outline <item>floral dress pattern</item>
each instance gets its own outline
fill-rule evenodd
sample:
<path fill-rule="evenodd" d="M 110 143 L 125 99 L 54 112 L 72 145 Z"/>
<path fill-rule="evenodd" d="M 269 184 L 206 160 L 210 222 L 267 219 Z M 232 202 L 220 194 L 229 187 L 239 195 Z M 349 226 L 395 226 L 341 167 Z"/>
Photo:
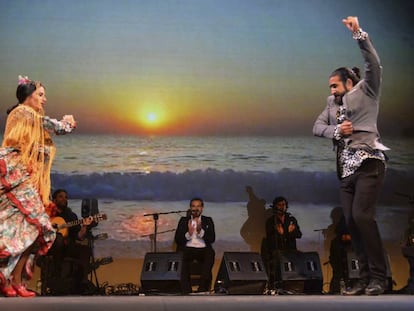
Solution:
<path fill-rule="evenodd" d="M 31 169 L 26 166 L 22 160 L 22 151 L 18 148 L 5 146 L 3 141 L 3 146 L 0 150 L 0 258 L 8 259 L 7 265 L 0 266 L 0 284 L 9 279 L 11 274 L 24 251 L 35 243 L 36 246 L 29 258 L 26 264 L 25 270 L 25 278 L 30 280 L 34 266 L 34 258 L 36 254 L 46 254 L 55 239 L 55 231 L 52 226 L 48 215 L 45 210 L 45 203 L 31 179 Z M 50 134 L 62 134 L 70 132 L 74 129 L 64 121 L 58 121 L 41 115 L 40 120 L 40 125 L 45 133 L 43 134 L 49 140 L 49 147 L 47 142 L 42 142 L 44 146 L 37 151 L 44 154 L 43 161 L 52 161 L 49 155 L 51 143 Z M 31 108 L 23 107 L 21 109 L 26 110 Z"/>

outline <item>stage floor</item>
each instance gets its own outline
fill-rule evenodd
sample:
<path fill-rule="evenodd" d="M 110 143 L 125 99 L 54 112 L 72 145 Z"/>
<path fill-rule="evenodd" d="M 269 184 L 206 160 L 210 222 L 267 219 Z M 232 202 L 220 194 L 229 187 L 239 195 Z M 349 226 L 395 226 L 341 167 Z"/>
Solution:
<path fill-rule="evenodd" d="M 55 310 L 64 311 L 78 311 L 82 310 L 93 311 L 111 310 L 124 311 L 132 310 L 163 311 L 177 310 L 182 311 L 215 311 L 228 310 L 247 311 L 258 310 L 262 311 L 267 310 L 277 311 L 292 310 L 322 311 L 343 310 L 349 311 L 382 310 L 386 311 L 393 310 L 414 310 L 414 297 L 407 295 L 356 296 L 324 295 L 277 295 L 273 296 L 263 295 L 204 295 L 172 296 L 164 295 L 162 296 L 59 296 L 49 297 L 41 296 L 33 298 L 0 298 L 1 310 L 18 311 L 22 310 L 35 311 Z"/>

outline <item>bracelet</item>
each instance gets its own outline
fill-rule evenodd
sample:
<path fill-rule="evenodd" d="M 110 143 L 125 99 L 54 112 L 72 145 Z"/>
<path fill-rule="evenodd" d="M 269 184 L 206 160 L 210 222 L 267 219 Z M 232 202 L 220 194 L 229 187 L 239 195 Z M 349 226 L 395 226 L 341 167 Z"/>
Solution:
<path fill-rule="evenodd" d="M 360 28 L 359 29 L 355 31 L 352 33 L 353 39 L 358 40 L 366 40 L 368 36 L 368 33 L 364 31 Z"/>

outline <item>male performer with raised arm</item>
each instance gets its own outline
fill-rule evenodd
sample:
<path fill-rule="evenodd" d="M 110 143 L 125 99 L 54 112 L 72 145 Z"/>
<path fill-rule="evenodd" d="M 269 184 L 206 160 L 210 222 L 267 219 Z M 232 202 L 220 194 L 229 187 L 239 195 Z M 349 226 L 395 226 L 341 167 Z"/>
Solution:
<path fill-rule="evenodd" d="M 357 17 L 351 16 L 341 21 L 350 30 L 360 49 L 364 60 L 364 77 L 361 81 L 357 67 L 352 69 L 345 67 L 338 68 L 329 76 L 329 86 L 331 93 L 327 100 L 327 105 L 314 124 L 313 131 L 314 135 L 333 139 L 337 154 L 337 170 L 340 181 L 340 199 L 346 221 L 352 240 L 353 246 L 359 261 L 360 273 L 360 280 L 353 287 L 344 293 L 348 295 L 357 295 L 361 294 L 374 295 L 382 294 L 386 287 L 386 264 L 383 247 L 378 227 L 375 219 L 377 199 L 384 180 L 386 158 L 384 151 L 389 149 L 380 142 L 380 137 L 377 127 L 377 122 L 382 76 L 382 69 L 379 58 L 367 33 L 361 29 Z"/>

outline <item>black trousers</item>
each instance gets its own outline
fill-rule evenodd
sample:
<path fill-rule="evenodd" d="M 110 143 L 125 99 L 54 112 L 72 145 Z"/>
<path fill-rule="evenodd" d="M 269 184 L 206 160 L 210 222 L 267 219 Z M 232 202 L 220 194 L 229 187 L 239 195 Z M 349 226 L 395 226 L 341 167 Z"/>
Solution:
<path fill-rule="evenodd" d="M 181 285 L 183 293 L 191 293 L 191 284 L 190 279 L 191 273 L 190 268 L 193 261 L 196 260 L 201 263 L 201 271 L 199 291 L 209 291 L 211 287 L 212 277 L 212 268 L 214 264 L 215 256 L 215 251 L 210 247 L 200 248 L 186 247 L 180 251 L 184 252 L 183 253 L 182 276 Z"/>
<path fill-rule="evenodd" d="M 349 283 L 348 277 L 347 256 L 347 252 L 353 248 L 350 243 L 341 240 L 341 235 L 331 241 L 330 249 L 329 262 L 332 268 L 332 277 L 330 283 L 330 293 L 340 293 L 340 281 L 343 280 L 347 283 Z"/>
<path fill-rule="evenodd" d="M 364 161 L 360 168 L 352 175 L 342 179 L 340 189 L 340 199 L 348 229 L 351 235 L 353 247 L 359 262 L 360 274 L 360 278 L 368 282 L 371 278 L 386 282 L 386 263 L 383 246 L 376 220 L 376 207 L 379 194 L 384 181 L 385 173 L 385 166 L 382 161 L 374 159 L 369 159 Z"/>
<path fill-rule="evenodd" d="M 63 262 L 65 257 L 73 258 L 79 261 L 82 268 L 82 279 L 87 280 L 90 269 L 90 259 L 92 255 L 92 250 L 86 245 L 78 244 L 74 242 L 66 244 L 61 234 L 57 234 L 54 242 L 52 246 L 48 251 L 48 255 L 52 256 L 54 260 L 56 269 L 57 269 L 56 273 L 61 274 L 61 265 Z"/>

